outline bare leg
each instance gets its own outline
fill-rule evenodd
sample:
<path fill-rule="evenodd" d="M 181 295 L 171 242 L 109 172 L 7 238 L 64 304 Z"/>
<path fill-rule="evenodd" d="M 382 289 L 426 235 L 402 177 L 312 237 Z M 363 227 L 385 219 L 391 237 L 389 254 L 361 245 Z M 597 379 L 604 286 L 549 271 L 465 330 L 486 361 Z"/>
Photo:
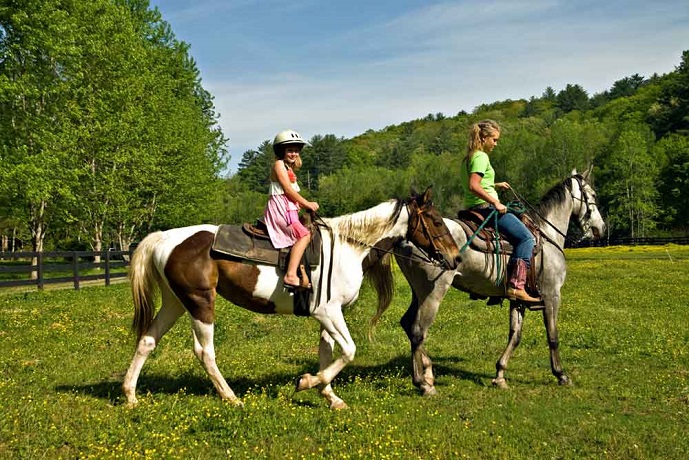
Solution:
<path fill-rule="evenodd" d="M 184 307 L 169 289 L 162 288 L 162 305 L 155 317 L 148 331 L 139 339 L 134 357 L 125 376 L 123 384 L 123 391 L 129 405 L 134 405 L 138 402 L 135 394 L 138 378 L 145 362 L 149 355 L 155 348 L 163 336 L 172 326 L 185 311 Z"/>
<path fill-rule="evenodd" d="M 509 360 L 512 354 L 519 344 L 521 340 L 524 314 L 525 309 L 523 306 L 519 306 L 514 302 L 510 302 L 510 328 L 507 346 L 496 364 L 496 376 L 492 381 L 493 385 L 506 390 L 508 387 L 504 374 Z"/>
<path fill-rule="evenodd" d="M 237 406 L 242 406 L 243 404 L 236 396 L 220 372 L 216 363 L 213 339 L 214 335 L 214 325 L 205 323 L 199 320 L 193 319 L 192 326 L 194 341 L 194 353 L 200 362 L 213 383 L 221 398 L 228 401 Z"/>
<path fill-rule="evenodd" d="M 297 274 L 297 270 L 303 255 L 310 241 L 310 234 L 300 239 L 293 245 L 289 259 L 287 270 L 283 280 L 285 283 L 297 286 L 301 284 L 301 280 Z"/>

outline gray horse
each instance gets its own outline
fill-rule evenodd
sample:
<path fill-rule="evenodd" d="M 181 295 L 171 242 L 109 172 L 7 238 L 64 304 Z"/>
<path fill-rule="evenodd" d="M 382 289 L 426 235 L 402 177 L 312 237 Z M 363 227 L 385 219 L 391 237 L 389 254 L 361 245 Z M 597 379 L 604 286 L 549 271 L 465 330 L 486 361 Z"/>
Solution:
<path fill-rule="evenodd" d="M 581 175 L 573 171 L 572 175 L 546 193 L 537 206 L 527 212 L 541 232 L 541 248 L 533 260 L 538 287 L 544 303 L 538 306 L 521 304 L 516 301 L 510 302 L 510 327 L 508 344 L 496 364 L 497 372 L 492 384 L 501 388 L 507 388 L 505 373 L 509 359 L 520 341 L 525 309 L 542 310 L 549 348 L 552 373 L 561 385 L 569 384 L 569 379 L 563 370 L 558 349 L 559 342 L 557 325 L 558 311 L 560 304 L 560 291 L 566 277 L 566 262 L 563 250 L 570 218 L 574 218 L 585 237 L 600 237 L 603 233 L 605 225 L 597 206 L 595 192 L 588 182 L 590 169 Z M 415 246 L 407 243 L 395 248 L 395 258 L 412 289 L 412 298 L 410 306 L 400 321 L 411 343 L 413 374 L 413 382 L 425 396 L 435 393 L 432 363 L 424 347 L 428 330 L 436 316 L 440 303 L 450 287 L 471 293 L 473 298 L 505 297 L 505 288 L 497 280 L 505 278 L 505 269 L 508 261 L 506 252 L 498 255 L 477 251 L 469 245 L 462 255 L 462 262 L 455 271 L 447 271 L 426 262 L 427 256 Z M 463 227 L 456 220 L 444 219 L 459 248 L 463 248 L 469 238 Z"/>

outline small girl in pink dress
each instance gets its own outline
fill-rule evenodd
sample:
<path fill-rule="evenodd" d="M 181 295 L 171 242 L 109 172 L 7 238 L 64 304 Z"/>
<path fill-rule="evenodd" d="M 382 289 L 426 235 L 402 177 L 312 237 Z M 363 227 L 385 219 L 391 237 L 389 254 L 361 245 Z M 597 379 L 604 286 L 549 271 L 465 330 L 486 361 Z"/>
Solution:
<path fill-rule="evenodd" d="M 292 246 L 287 269 L 283 282 L 286 287 L 297 289 L 311 289 L 308 280 L 301 280 L 297 274 L 297 269 L 304 252 L 310 241 L 311 236 L 310 232 L 299 220 L 298 212 L 301 207 L 314 212 L 319 209 L 319 203 L 308 201 L 299 194 L 300 190 L 294 170 L 298 170 L 301 166 L 300 152 L 306 143 L 298 133 L 292 130 L 286 130 L 277 134 L 273 143 L 273 148 L 276 158 L 271 171 L 270 196 L 264 215 L 264 219 L 273 245 L 277 248 Z"/>

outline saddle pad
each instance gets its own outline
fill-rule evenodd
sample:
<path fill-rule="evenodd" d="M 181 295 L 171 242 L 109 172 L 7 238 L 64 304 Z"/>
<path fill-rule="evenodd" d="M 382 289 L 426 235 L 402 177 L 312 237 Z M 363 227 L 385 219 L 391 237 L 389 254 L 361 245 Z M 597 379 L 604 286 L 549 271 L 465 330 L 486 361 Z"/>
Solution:
<path fill-rule="evenodd" d="M 231 257 L 284 268 L 288 253 L 291 248 L 275 249 L 269 239 L 256 238 L 247 234 L 241 226 L 225 224 L 218 227 L 211 250 L 218 253 Z M 304 257 L 312 267 L 320 264 L 321 242 L 320 231 L 313 231 L 310 244 L 305 252 Z"/>

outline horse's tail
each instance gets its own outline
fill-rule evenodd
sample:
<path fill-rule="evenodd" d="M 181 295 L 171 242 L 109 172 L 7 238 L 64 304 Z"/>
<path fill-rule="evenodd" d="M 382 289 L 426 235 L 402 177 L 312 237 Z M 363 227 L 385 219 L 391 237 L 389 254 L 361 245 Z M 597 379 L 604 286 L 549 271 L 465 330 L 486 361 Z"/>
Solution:
<path fill-rule="evenodd" d="M 134 308 L 134 316 L 131 330 L 137 333 L 137 342 L 149 328 L 154 318 L 156 297 L 159 290 L 159 275 L 153 260 L 153 254 L 162 237 L 162 232 L 155 232 L 150 234 L 141 241 L 134 252 L 130 263 L 129 278 L 131 285 Z"/>
<path fill-rule="evenodd" d="M 391 265 L 391 253 L 385 253 L 382 257 L 376 256 L 369 257 L 367 260 L 368 264 L 365 269 L 364 274 L 365 278 L 370 282 L 376 291 L 378 296 L 378 306 L 375 315 L 371 318 L 368 336 L 369 340 L 372 340 L 374 335 L 376 326 L 378 321 L 386 310 L 390 306 L 394 292 L 394 282 Z"/>

